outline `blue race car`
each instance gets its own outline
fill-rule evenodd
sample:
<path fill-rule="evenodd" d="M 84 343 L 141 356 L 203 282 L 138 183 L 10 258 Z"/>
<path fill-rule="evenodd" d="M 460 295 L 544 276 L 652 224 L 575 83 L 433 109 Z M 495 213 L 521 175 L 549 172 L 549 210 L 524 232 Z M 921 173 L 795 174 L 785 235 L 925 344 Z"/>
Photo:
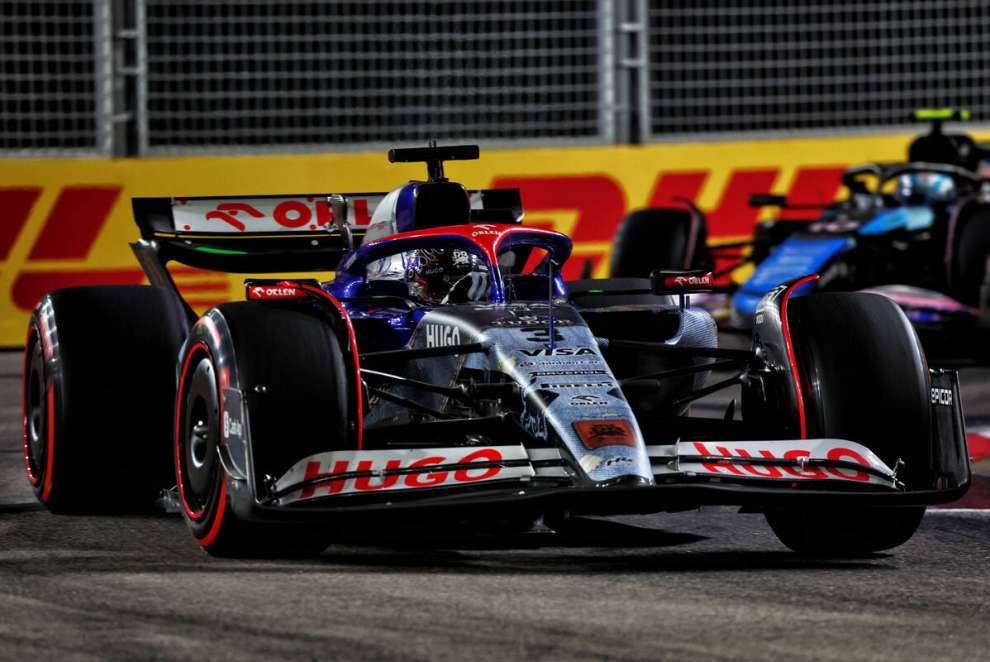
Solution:
<path fill-rule="evenodd" d="M 716 259 L 733 259 L 733 263 L 719 271 L 722 276 L 753 263 L 756 270 L 743 282 L 722 289 L 730 296 L 711 302 L 730 328 L 750 329 L 761 298 L 781 283 L 815 272 L 821 278 L 798 292 L 863 290 L 883 294 L 900 305 L 914 324 L 932 360 L 990 359 L 990 344 L 985 334 L 987 315 L 987 259 L 990 255 L 990 182 L 978 173 L 987 152 L 966 135 L 943 133 L 942 121 L 969 117 L 958 110 L 918 111 L 916 117 L 933 121 L 931 131 L 913 140 L 905 163 L 869 164 L 848 169 L 841 179 L 849 195 L 825 207 L 791 205 L 783 196 L 755 195 L 749 204 L 807 210 L 810 218 L 759 223 L 751 241 L 713 246 L 704 245 L 707 229 L 704 214 L 692 205 L 685 210 L 638 210 L 625 219 L 615 240 L 612 276 L 643 275 L 656 268 L 712 268 Z"/>
<path fill-rule="evenodd" d="M 142 238 L 132 246 L 152 285 L 69 288 L 48 293 L 40 301 L 28 328 L 24 386 L 24 456 L 27 475 L 40 501 L 56 512 L 109 512 L 147 508 L 160 493 L 181 513 L 197 544 L 214 556 L 315 554 L 348 529 L 419 521 L 505 523 L 516 529 L 540 518 L 556 529 L 572 515 L 676 511 L 708 504 L 738 504 L 764 513 L 782 542 L 800 552 L 844 555 L 895 547 L 913 535 L 927 504 L 957 499 L 971 481 L 955 372 L 930 370 L 901 310 L 884 297 L 868 294 L 822 294 L 791 300 L 804 279 L 774 287 L 759 303 L 751 349 L 718 348 L 715 322 L 706 311 L 685 306 L 685 295 L 710 288 L 711 274 L 686 271 L 656 272 L 649 278 L 564 283 L 558 274 L 572 247 L 565 235 L 522 225 L 518 190 L 469 191 L 443 177 L 443 159 L 477 158 L 476 146 L 392 150 L 391 161 L 427 161 L 430 177 L 384 193 L 216 198 L 138 198 L 132 202 Z M 247 279 L 246 300 L 218 305 L 197 316 L 182 299 L 166 267 L 173 261 L 201 268 L 244 273 L 293 271 L 334 277 Z M 733 400 L 719 417 L 692 416 L 691 403 L 729 386 L 742 386 L 741 413 Z M 708 380 L 714 369 L 732 376 Z"/>

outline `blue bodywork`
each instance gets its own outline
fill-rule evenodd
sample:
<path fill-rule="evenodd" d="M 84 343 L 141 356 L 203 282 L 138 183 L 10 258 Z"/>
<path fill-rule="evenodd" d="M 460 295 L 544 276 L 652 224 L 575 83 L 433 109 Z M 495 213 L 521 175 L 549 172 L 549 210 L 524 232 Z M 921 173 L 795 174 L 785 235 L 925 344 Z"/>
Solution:
<path fill-rule="evenodd" d="M 765 294 L 781 283 L 807 275 L 820 272 L 836 259 L 856 245 L 856 236 L 872 237 L 900 230 L 918 231 L 930 228 L 934 224 L 935 214 L 929 206 L 912 205 L 880 210 L 871 218 L 847 234 L 818 234 L 801 232 L 785 240 L 762 262 L 733 298 L 733 313 L 737 319 L 748 320 L 754 315 L 759 301 Z M 810 292 L 815 286 L 809 283 L 795 291 L 795 296 Z"/>
<path fill-rule="evenodd" d="M 734 313 L 745 318 L 750 318 L 755 314 L 757 305 L 763 296 L 782 283 L 803 276 L 819 272 L 826 264 L 853 246 L 855 242 L 851 237 L 828 235 L 818 238 L 806 235 L 786 239 L 764 260 L 736 294 L 733 300 Z M 814 286 L 813 282 L 799 287 L 795 292 L 795 296 L 809 292 Z"/>

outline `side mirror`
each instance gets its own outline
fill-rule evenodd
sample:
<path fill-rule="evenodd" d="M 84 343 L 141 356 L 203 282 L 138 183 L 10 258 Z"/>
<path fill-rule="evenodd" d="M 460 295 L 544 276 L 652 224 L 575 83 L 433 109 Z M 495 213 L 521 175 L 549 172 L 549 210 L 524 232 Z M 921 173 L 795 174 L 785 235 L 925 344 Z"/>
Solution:
<path fill-rule="evenodd" d="M 765 207 L 769 206 L 782 207 L 782 208 L 787 206 L 787 199 L 785 195 L 769 194 L 752 194 L 748 200 L 748 205 L 751 207 Z"/>

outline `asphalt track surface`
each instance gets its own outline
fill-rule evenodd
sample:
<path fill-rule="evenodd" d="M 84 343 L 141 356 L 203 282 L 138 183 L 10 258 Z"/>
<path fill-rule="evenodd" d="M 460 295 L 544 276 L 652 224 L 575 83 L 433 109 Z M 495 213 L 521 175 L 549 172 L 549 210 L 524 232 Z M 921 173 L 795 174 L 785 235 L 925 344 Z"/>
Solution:
<path fill-rule="evenodd" d="M 958 508 L 929 511 L 916 537 L 894 552 L 845 561 L 808 560 L 793 555 L 778 543 L 760 516 L 715 509 L 676 514 L 584 521 L 565 537 L 543 528 L 503 539 L 455 532 L 443 537 L 416 531 L 385 531 L 373 538 L 345 540 L 312 561 L 232 561 L 211 559 L 199 550 L 178 517 L 77 517 L 53 515 L 37 506 L 23 472 L 20 435 L 20 353 L 0 353 L 0 659 L 411 659 L 434 660 L 581 659 L 979 660 L 990 650 L 990 511 Z M 963 372 L 967 419 L 976 427 L 990 422 L 990 370 Z"/>

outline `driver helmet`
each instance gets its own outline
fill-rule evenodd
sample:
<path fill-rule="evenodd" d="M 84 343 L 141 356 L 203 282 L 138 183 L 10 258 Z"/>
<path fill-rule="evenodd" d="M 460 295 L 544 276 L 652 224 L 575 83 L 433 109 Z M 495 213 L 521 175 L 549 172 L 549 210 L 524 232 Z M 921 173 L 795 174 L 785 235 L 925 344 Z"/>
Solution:
<path fill-rule="evenodd" d="M 411 294 L 425 301 L 437 304 L 486 300 L 489 293 L 488 271 L 481 258 L 463 250 L 444 248 L 415 250 L 406 263 L 406 272 L 405 277 Z"/>
<path fill-rule="evenodd" d="M 951 201 L 956 195 L 956 189 L 955 184 L 951 176 L 941 173 L 909 173 L 898 176 L 893 196 L 898 202 L 904 205 Z"/>

